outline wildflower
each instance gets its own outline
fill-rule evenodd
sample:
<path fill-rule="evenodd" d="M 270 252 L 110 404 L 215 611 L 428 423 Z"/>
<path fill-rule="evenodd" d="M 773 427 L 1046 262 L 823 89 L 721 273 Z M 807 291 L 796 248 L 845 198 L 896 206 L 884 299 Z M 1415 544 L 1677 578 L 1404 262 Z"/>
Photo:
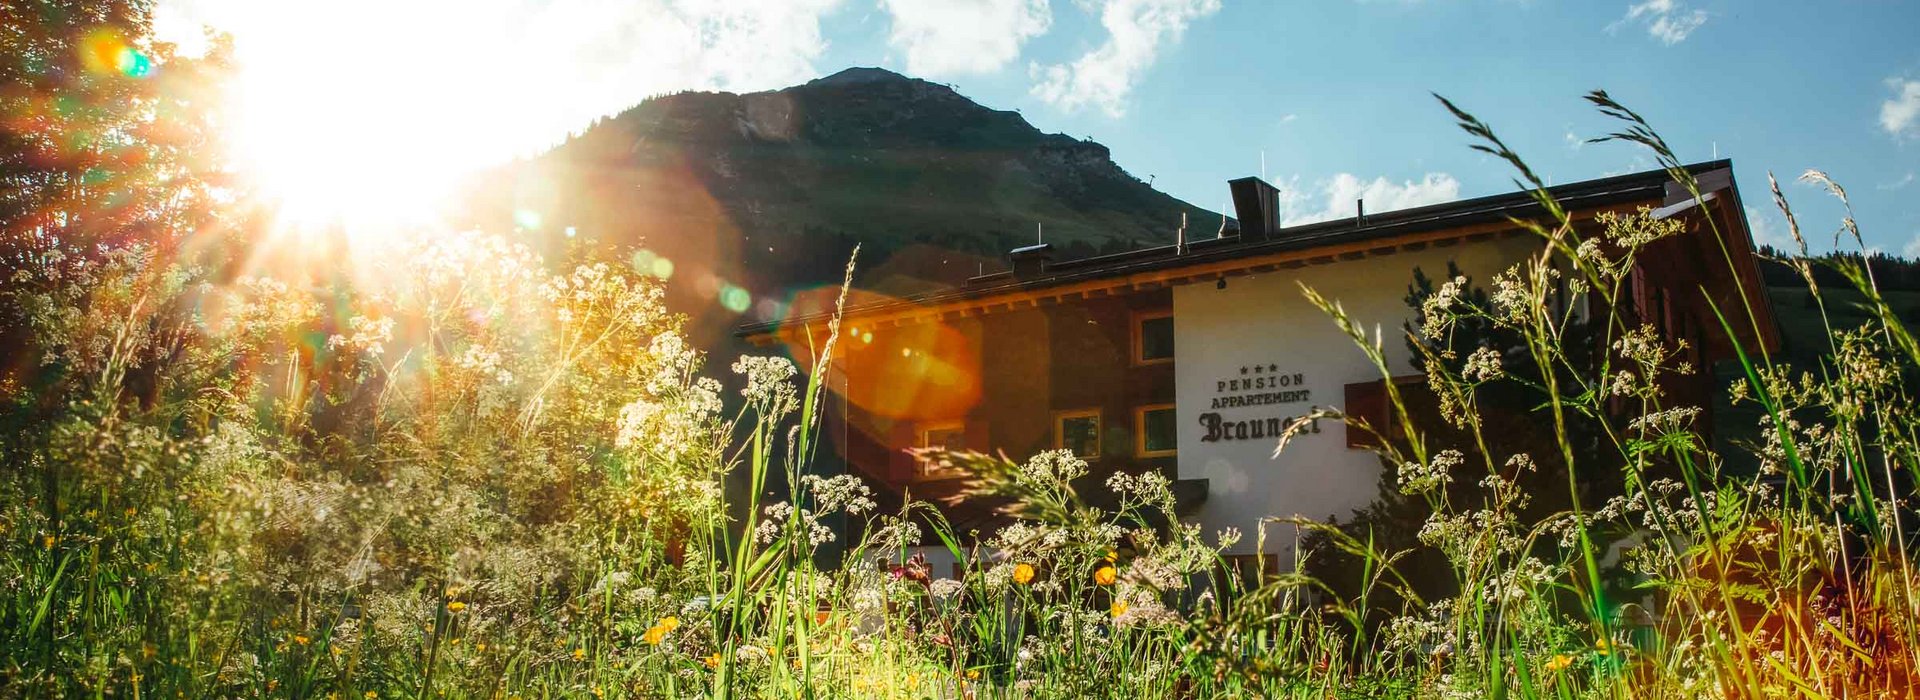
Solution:
<path fill-rule="evenodd" d="M 816 611 L 814 618 L 815 625 L 825 625 L 828 621 L 830 617 L 830 611 Z"/>
<path fill-rule="evenodd" d="M 702 661 L 709 669 L 716 669 L 720 665 L 722 658 L 718 652 L 715 652 L 704 658 Z"/>
<path fill-rule="evenodd" d="M 1036 574 L 1035 568 L 1029 563 L 1022 562 L 1017 564 L 1014 568 L 1012 574 L 1012 578 L 1015 583 L 1022 585 L 1027 585 L 1033 580 Z"/>
<path fill-rule="evenodd" d="M 974 680 L 979 678 L 980 674 L 979 670 L 977 669 L 968 669 L 966 675 L 969 680 Z"/>
<path fill-rule="evenodd" d="M 756 645 L 749 644 L 739 647 L 736 651 L 736 659 L 746 664 L 755 665 L 766 663 L 770 657 L 765 649 Z"/>
<path fill-rule="evenodd" d="M 1612 646 L 1607 639 L 1598 639 L 1595 643 L 1595 650 L 1597 655 L 1602 656 L 1606 656 L 1610 655 Z"/>
<path fill-rule="evenodd" d="M 310 643 L 310 638 L 304 635 L 294 635 L 292 639 L 297 644 L 304 647 Z"/>
<path fill-rule="evenodd" d="M 657 646 L 662 643 L 666 635 L 670 633 L 680 625 L 676 616 L 666 616 L 646 631 L 643 636 L 643 641 L 648 644 Z"/>
<path fill-rule="evenodd" d="M 1117 601 L 1110 606 L 1110 615 L 1115 618 L 1119 618 L 1127 612 L 1128 608 L 1128 604 L 1124 601 Z"/>
<path fill-rule="evenodd" d="M 1569 655 L 1563 654 L 1557 654 L 1544 664 L 1547 670 L 1557 672 L 1565 669 L 1571 665 L 1573 659 Z"/>
<path fill-rule="evenodd" d="M 1462 371 L 1462 376 L 1469 381 L 1478 383 L 1493 380 L 1502 376 L 1503 372 L 1500 352 L 1491 348 L 1482 347 L 1473 351 L 1467 359 Z"/>
<path fill-rule="evenodd" d="M 572 655 L 575 661 L 579 661 L 584 660 L 587 654 L 586 650 L 582 646 L 573 650 Z"/>
<path fill-rule="evenodd" d="M 1096 583 L 1101 586 L 1112 586 L 1117 579 L 1117 571 L 1112 565 L 1103 565 L 1094 572 L 1093 578 Z"/>
<path fill-rule="evenodd" d="M 1451 472 L 1465 463 L 1465 455 L 1457 450 L 1444 450 L 1432 456 L 1426 465 L 1411 461 L 1403 463 L 1398 471 L 1397 480 L 1404 494 L 1416 494 L 1432 491 L 1452 481 Z"/>
<path fill-rule="evenodd" d="M 370 690 L 364 693 L 362 697 L 366 700 L 373 700 L 378 697 L 378 692 Z"/>
<path fill-rule="evenodd" d="M 452 613 L 458 613 L 464 610 L 466 606 L 462 601 L 452 601 L 447 604 L 447 610 Z"/>
<path fill-rule="evenodd" d="M 796 391 L 790 380 L 799 372 L 792 362 L 784 358 L 773 356 L 742 356 L 732 366 L 733 372 L 745 376 L 747 383 L 740 393 L 753 403 L 782 409 L 795 397 Z"/>

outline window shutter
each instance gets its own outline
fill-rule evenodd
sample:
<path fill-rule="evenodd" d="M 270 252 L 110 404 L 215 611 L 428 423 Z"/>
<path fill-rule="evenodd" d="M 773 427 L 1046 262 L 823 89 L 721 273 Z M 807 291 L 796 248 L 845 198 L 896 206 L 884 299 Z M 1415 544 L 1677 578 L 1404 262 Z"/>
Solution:
<path fill-rule="evenodd" d="M 1345 385 L 1344 410 L 1350 417 L 1362 419 L 1375 431 L 1384 431 L 1387 426 L 1388 413 L 1387 396 L 1382 382 L 1377 381 L 1356 383 Z M 1376 437 L 1350 423 L 1345 427 L 1346 443 L 1347 448 L 1367 448 L 1375 446 Z"/>

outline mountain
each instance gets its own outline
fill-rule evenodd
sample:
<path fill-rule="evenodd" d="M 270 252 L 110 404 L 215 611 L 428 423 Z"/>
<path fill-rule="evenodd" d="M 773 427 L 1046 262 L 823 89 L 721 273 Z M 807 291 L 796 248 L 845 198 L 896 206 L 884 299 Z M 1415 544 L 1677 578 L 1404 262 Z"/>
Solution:
<path fill-rule="evenodd" d="M 690 92 L 657 97 L 595 124 L 548 152 L 490 174 L 475 191 L 476 223 L 514 223 L 550 246 L 642 247 L 673 262 L 668 301 L 712 329 L 768 319 L 796 289 L 837 283 L 855 242 L 861 245 L 859 278 L 862 289 L 896 295 L 963 281 L 971 275 L 1002 268 L 1006 250 L 1035 241 L 1036 228 L 1068 258 L 1170 243 L 1184 213 L 1196 230 L 1213 231 L 1221 217 L 1161 193 L 1116 165 L 1105 145 L 1036 129 L 1018 113 L 987 108 L 942 85 L 875 68 L 852 68 L 799 86 L 749 94 Z M 715 301 L 730 301 L 733 309 L 715 310 Z M 727 295 L 732 286 L 752 296 Z"/>

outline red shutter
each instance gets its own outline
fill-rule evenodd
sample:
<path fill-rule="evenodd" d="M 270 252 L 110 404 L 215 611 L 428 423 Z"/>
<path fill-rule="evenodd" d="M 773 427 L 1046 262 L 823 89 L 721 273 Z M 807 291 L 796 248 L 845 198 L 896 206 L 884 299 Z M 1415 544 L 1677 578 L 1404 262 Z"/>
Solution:
<path fill-rule="evenodd" d="M 1387 397 L 1382 381 L 1345 384 L 1344 411 L 1352 418 L 1364 419 L 1369 427 L 1376 431 L 1383 431 L 1387 426 L 1388 412 Z M 1368 448 L 1376 445 L 1377 437 L 1349 423 L 1345 428 L 1347 448 Z"/>

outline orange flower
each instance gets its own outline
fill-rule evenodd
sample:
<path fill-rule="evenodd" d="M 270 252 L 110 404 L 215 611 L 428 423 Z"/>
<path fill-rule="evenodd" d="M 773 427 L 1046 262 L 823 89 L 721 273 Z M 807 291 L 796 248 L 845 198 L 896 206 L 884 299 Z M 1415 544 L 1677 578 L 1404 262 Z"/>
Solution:
<path fill-rule="evenodd" d="M 1545 663 L 1546 670 L 1557 672 L 1565 669 L 1571 665 L 1573 658 L 1565 654 L 1557 654 Z"/>
<path fill-rule="evenodd" d="M 1111 586 L 1117 581 L 1117 570 L 1112 565 L 1103 565 L 1096 570 L 1093 575 L 1093 579 L 1099 586 Z"/>
<path fill-rule="evenodd" d="M 830 611 L 817 611 L 814 616 L 814 623 L 817 625 L 825 625 L 828 621 L 830 615 Z"/>
<path fill-rule="evenodd" d="M 722 658 L 720 654 L 716 652 L 703 659 L 703 663 L 710 669 L 715 669 L 720 665 Z"/>
<path fill-rule="evenodd" d="M 1014 568 L 1012 574 L 1012 579 L 1016 584 L 1023 585 L 1029 584 L 1034 578 L 1036 574 L 1036 569 L 1030 564 L 1022 562 L 1017 564 Z"/>

